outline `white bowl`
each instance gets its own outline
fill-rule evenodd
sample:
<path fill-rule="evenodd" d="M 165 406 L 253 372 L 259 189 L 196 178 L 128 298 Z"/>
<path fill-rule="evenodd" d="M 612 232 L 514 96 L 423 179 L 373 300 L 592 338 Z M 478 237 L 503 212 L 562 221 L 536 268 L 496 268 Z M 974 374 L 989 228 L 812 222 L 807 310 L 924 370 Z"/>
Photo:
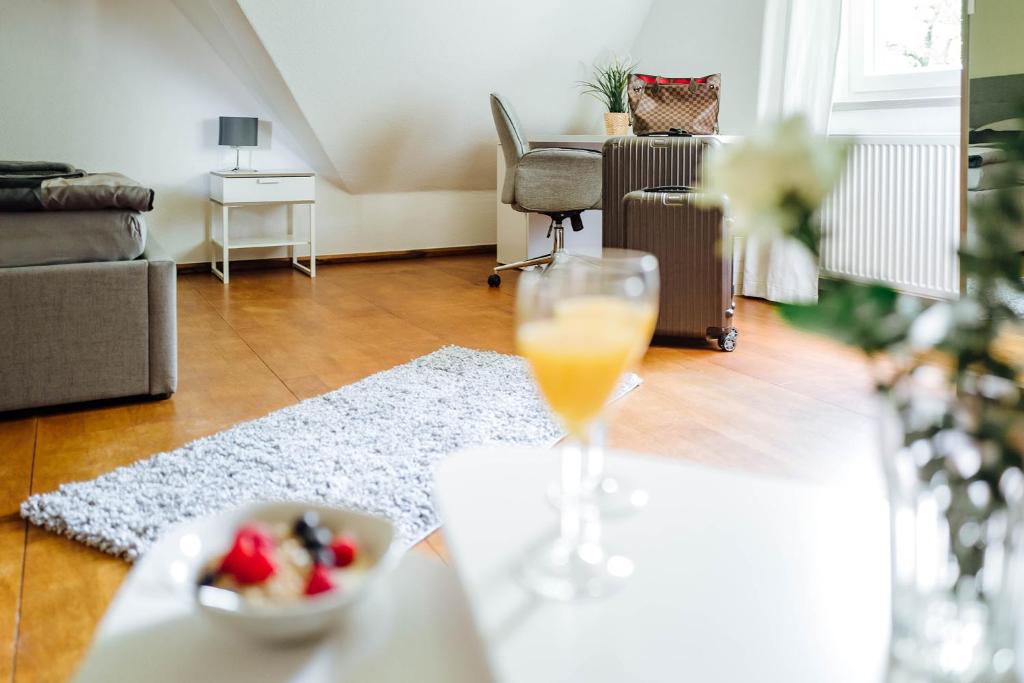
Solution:
<path fill-rule="evenodd" d="M 306 511 L 316 512 L 326 527 L 354 535 L 358 539 L 360 553 L 370 561 L 362 578 L 350 589 L 341 588 L 280 605 L 250 605 L 242 598 L 225 600 L 221 605 L 211 601 L 195 602 L 197 609 L 223 627 L 260 640 L 282 642 L 310 639 L 324 634 L 343 620 L 350 607 L 363 597 L 379 577 L 393 570 L 401 553 L 394 543 L 395 531 L 389 520 L 357 512 L 308 503 L 264 503 L 248 505 L 221 513 L 210 518 L 196 530 L 195 526 L 178 532 L 181 537 L 174 546 L 179 548 L 188 560 L 170 569 L 197 588 L 200 575 L 212 558 L 228 551 L 239 527 L 247 522 L 256 521 L 270 524 L 282 522 L 290 524 Z"/>

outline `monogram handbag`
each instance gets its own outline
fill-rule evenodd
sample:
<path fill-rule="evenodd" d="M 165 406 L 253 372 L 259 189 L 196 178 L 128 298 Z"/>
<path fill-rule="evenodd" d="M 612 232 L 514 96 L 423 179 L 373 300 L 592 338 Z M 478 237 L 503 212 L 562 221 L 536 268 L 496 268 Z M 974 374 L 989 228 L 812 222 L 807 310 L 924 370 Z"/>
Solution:
<path fill-rule="evenodd" d="M 721 75 L 716 74 L 698 78 L 668 78 L 643 74 L 632 74 L 628 87 L 628 97 L 632 118 L 634 133 L 638 135 L 664 134 L 675 135 L 706 135 L 718 133 Z"/>

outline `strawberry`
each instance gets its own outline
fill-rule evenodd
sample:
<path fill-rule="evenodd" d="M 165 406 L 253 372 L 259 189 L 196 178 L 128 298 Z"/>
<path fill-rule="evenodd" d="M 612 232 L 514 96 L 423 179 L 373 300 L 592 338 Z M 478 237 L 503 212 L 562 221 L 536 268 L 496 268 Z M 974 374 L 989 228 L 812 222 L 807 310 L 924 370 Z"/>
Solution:
<path fill-rule="evenodd" d="M 335 586 L 331 578 L 328 570 L 322 565 L 314 565 L 309 577 L 307 585 L 305 589 L 305 594 L 310 596 L 326 592 L 333 590 Z"/>
<path fill-rule="evenodd" d="M 260 529 L 249 526 L 241 528 L 236 536 L 232 547 L 222 560 L 219 571 L 232 575 L 241 584 L 245 585 L 263 582 L 276 573 L 276 567 L 273 558 L 273 546 L 270 537 Z"/>
<path fill-rule="evenodd" d="M 332 542 L 330 547 L 334 554 L 335 562 L 335 566 L 341 568 L 346 567 L 353 563 L 357 554 L 357 548 L 355 539 L 349 536 L 339 536 Z"/>
<path fill-rule="evenodd" d="M 269 552 L 261 550 L 257 550 L 247 557 L 243 563 L 235 567 L 234 576 L 237 581 L 244 585 L 261 583 L 268 579 L 276 573 L 276 566 Z"/>
<path fill-rule="evenodd" d="M 236 534 L 236 543 L 239 538 L 250 539 L 256 548 L 267 550 L 272 549 L 274 544 L 270 532 L 264 527 L 257 523 L 249 523 L 239 528 Z"/>

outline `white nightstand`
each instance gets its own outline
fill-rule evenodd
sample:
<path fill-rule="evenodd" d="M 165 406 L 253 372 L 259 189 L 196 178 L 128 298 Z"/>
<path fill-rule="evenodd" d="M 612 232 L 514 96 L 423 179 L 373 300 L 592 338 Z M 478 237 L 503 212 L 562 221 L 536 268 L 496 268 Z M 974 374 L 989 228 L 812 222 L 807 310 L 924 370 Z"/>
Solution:
<path fill-rule="evenodd" d="M 308 172 L 246 172 L 212 171 L 210 175 L 210 199 L 212 207 L 209 231 L 211 271 L 225 283 L 229 282 L 230 250 L 247 248 L 288 247 L 292 266 L 315 278 L 315 174 Z M 256 205 L 288 205 L 288 233 L 258 237 L 230 238 L 229 215 L 231 207 Z M 309 204 L 309 233 L 307 238 L 294 234 L 293 207 L 297 204 Z M 308 245 L 310 262 L 308 268 L 299 262 L 294 247 Z M 221 218 L 221 230 L 219 238 L 214 228 L 214 217 L 218 207 Z M 216 267 L 219 248 L 222 270 Z"/>

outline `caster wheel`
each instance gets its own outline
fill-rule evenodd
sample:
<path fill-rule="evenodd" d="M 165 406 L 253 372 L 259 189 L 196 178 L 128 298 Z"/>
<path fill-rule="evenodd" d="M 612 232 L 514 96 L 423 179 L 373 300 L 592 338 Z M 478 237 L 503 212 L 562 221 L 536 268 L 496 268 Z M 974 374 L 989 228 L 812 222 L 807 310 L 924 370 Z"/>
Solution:
<path fill-rule="evenodd" d="M 494 273 L 488 277 L 487 282 L 490 288 L 495 288 L 501 286 L 501 278 L 498 274 Z"/>
<path fill-rule="evenodd" d="M 718 338 L 718 345 L 721 350 L 725 352 L 731 352 L 735 350 L 737 341 L 738 332 L 736 329 L 732 329 L 722 334 Z"/>

